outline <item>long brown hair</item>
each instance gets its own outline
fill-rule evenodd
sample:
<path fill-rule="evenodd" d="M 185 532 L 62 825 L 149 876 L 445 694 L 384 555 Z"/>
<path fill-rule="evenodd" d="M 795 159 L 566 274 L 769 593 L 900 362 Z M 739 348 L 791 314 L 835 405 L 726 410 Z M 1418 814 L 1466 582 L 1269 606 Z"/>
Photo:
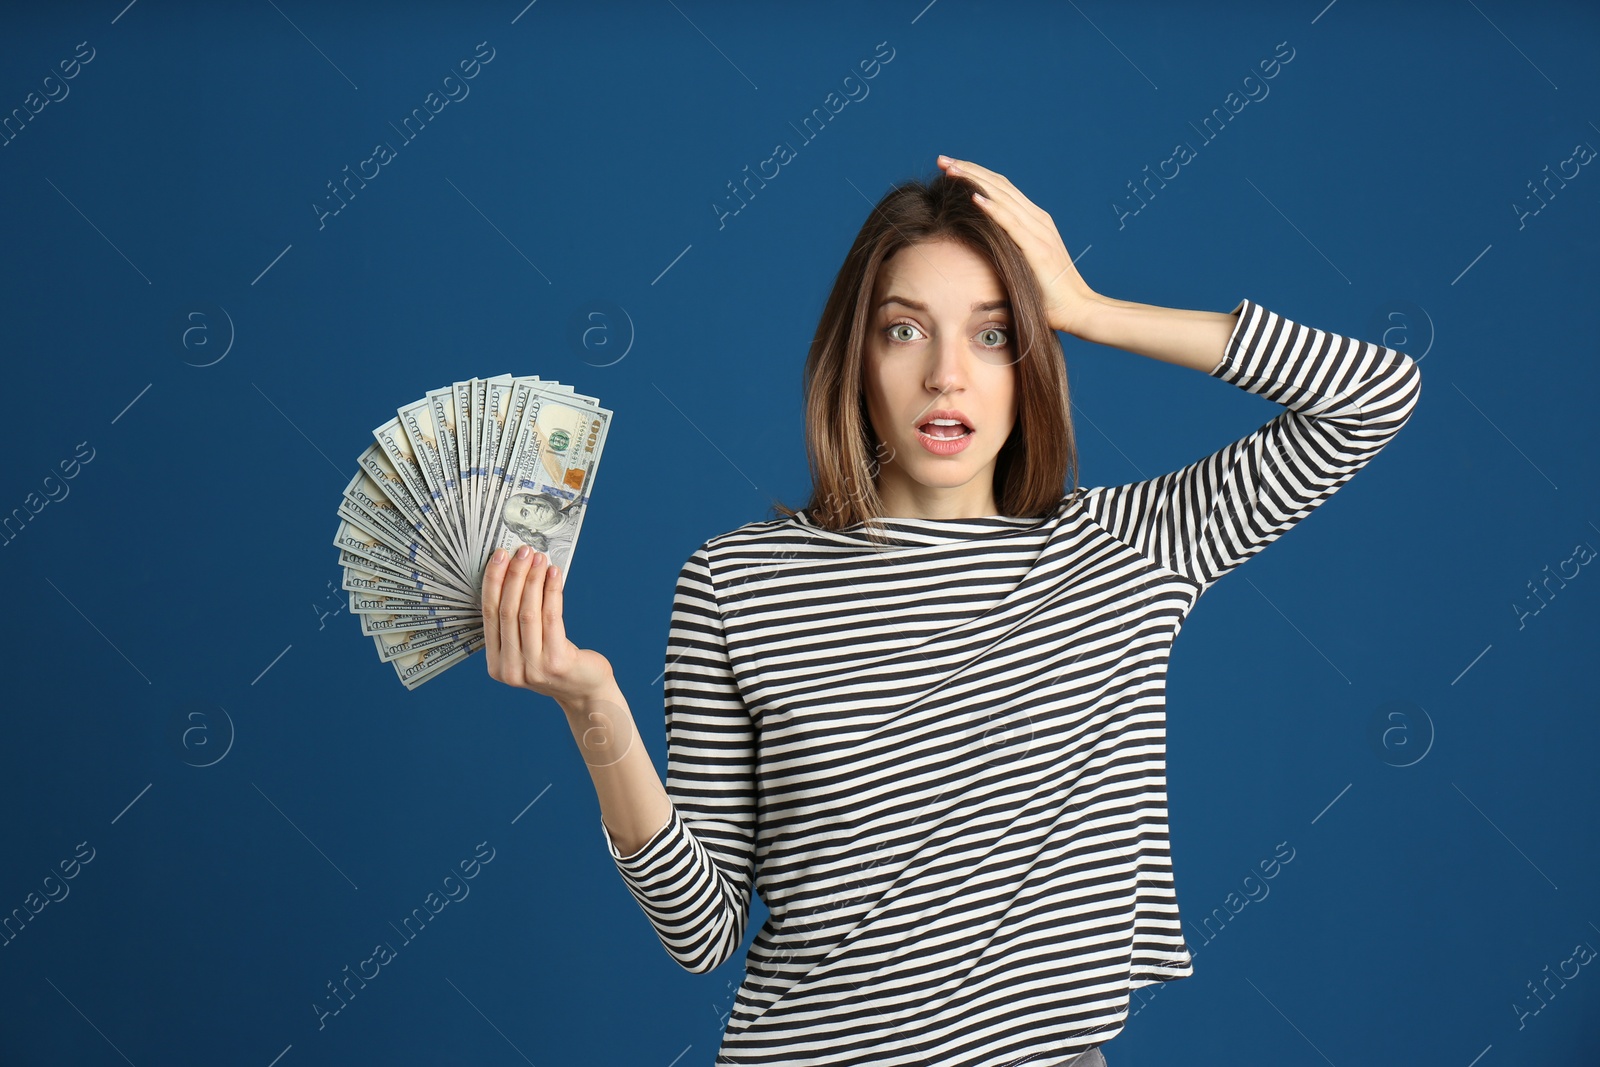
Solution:
<path fill-rule="evenodd" d="M 1026 258 L 1007 232 L 970 199 L 977 187 L 966 179 L 941 173 L 930 181 L 914 179 L 898 184 L 880 199 L 859 231 L 834 281 L 803 369 L 807 450 L 813 485 L 806 511 L 816 526 L 836 531 L 885 516 L 875 479 L 884 456 L 868 417 L 862 385 L 863 353 L 876 281 L 883 264 L 906 246 L 938 239 L 957 240 L 989 263 L 1009 298 L 1018 345 L 1015 426 L 997 455 L 993 491 L 1001 515 L 1042 518 L 1061 502 L 1069 476 L 1075 494 L 1078 472 L 1067 377 L 1059 340 L 1048 324 L 1038 283 Z M 775 514 L 792 518 L 796 510 L 774 502 Z"/>

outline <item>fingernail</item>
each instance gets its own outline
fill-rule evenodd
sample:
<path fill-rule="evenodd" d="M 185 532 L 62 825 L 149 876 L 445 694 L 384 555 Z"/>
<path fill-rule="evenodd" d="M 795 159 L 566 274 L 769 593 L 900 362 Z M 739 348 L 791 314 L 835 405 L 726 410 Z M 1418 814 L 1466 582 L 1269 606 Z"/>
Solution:
<path fill-rule="evenodd" d="M 531 550 L 529 545 L 525 544 L 519 546 L 516 552 L 516 558 L 520 560 L 527 558 Z"/>
<path fill-rule="evenodd" d="M 505 548 L 497 548 L 491 555 L 490 562 L 497 565 L 505 562 L 507 555 Z"/>

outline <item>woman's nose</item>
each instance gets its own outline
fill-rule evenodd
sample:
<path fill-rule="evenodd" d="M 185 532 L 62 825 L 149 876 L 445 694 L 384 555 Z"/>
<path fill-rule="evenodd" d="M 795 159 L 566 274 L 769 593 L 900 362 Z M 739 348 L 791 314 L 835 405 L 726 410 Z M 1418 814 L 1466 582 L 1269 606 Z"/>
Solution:
<path fill-rule="evenodd" d="M 964 365 L 965 354 L 959 341 L 942 341 L 936 346 L 927 379 L 928 386 L 941 392 L 948 392 L 960 386 L 966 373 Z"/>

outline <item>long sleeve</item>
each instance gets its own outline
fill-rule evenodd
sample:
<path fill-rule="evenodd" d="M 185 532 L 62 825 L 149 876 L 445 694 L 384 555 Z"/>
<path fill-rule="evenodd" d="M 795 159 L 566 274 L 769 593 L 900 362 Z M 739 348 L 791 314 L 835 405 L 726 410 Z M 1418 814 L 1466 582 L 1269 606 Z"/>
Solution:
<path fill-rule="evenodd" d="M 601 820 L 602 835 L 622 877 L 673 959 L 690 972 L 707 973 L 730 958 L 742 942 L 749 916 L 756 842 L 755 730 L 729 665 L 720 611 L 710 571 L 707 543 L 698 548 L 680 571 L 673 601 L 664 679 L 668 771 L 664 786 L 673 805 L 668 822 L 632 856 L 621 856 Z"/>
<path fill-rule="evenodd" d="M 1286 410 L 1256 431 L 1179 470 L 1151 479 L 1105 489 L 1087 498 L 1091 514 L 1109 533 L 1165 568 L 1195 581 L 1204 589 L 1277 538 L 1334 493 L 1390 441 L 1410 417 L 1419 395 L 1421 377 L 1414 361 L 1397 350 L 1300 325 L 1244 299 L 1235 309 L 1238 321 L 1213 376 L 1285 406 Z"/>

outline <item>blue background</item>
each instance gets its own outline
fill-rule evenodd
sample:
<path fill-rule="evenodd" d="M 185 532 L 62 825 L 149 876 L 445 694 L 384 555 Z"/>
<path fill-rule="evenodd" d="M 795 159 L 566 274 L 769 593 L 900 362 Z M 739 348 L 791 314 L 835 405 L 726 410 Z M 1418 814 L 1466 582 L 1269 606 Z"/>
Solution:
<path fill-rule="evenodd" d="M 0 915 L 19 909 L 84 841 L 94 858 L 0 950 L 0 1061 L 53 1062 L 711 1064 L 743 961 L 691 976 L 667 957 L 604 850 L 593 786 L 555 703 L 488 679 L 482 653 L 408 693 L 341 603 L 334 509 L 373 427 L 428 390 L 475 375 L 542 374 L 594 395 L 616 415 L 566 597 L 568 633 L 611 659 L 658 768 L 665 768 L 660 679 L 673 581 L 705 538 L 806 500 L 800 370 L 830 282 L 873 200 L 944 152 L 997 169 L 1052 215 L 1091 287 L 1123 300 L 1227 312 L 1244 296 L 1301 323 L 1390 344 L 1421 360 L 1422 399 L 1401 436 L 1334 498 L 1202 600 L 1175 647 L 1168 692 L 1173 853 L 1197 973 L 1139 993 L 1110 1064 L 1590 1064 L 1600 1061 L 1600 962 L 1531 995 L 1581 943 L 1600 948 L 1594 563 L 1537 601 L 1529 587 L 1600 546 L 1595 430 L 1597 175 L 1588 164 L 1534 215 L 1530 184 L 1600 137 L 1594 8 L 1504 3 L 1372 4 L 811 4 L 774 10 L 696 0 L 620 5 L 189 5 L 112 2 L 8 12 L 0 50 L 0 113 L 10 114 L 86 40 L 94 58 L 0 149 L 9 416 L 0 425 L 0 514 L 11 514 L 85 441 L 94 458 L 0 548 L 14 607 L 5 622 Z M 1064 337 L 1086 485 L 1152 478 L 1246 435 L 1281 409 L 1202 374 Z M 318 1026 L 316 1004 L 484 841 L 495 858 L 347 1007 Z M 410 144 L 391 129 L 482 42 L 494 58 Z M 809 144 L 792 129 L 883 42 L 894 57 Z M 1294 56 L 1209 143 L 1194 128 L 1283 43 Z M 335 216 L 312 207 L 382 139 L 399 144 L 395 159 Z M 1197 155 L 1135 215 L 1112 207 L 1181 140 Z M 727 186 L 782 141 L 798 155 L 735 215 Z M 1236 915 L 1243 880 L 1283 842 L 1294 858 Z"/>

